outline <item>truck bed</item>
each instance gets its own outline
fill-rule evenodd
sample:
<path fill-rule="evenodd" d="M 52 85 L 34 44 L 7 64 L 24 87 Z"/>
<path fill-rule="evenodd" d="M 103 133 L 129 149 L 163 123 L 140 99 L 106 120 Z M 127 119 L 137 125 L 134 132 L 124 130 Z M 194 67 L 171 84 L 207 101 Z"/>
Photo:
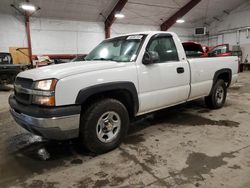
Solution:
<path fill-rule="evenodd" d="M 191 100 L 197 97 L 198 97 L 198 93 L 203 95 L 205 96 L 209 94 L 210 90 L 207 88 L 211 88 L 213 83 L 213 79 L 214 75 L 217 70 L 225 69 L 229 69 L 233 70 L 231 84 L 235 83 L 237 79 L 238 67 L 238 60 L 237 56 L 228 56 L 226 57 L 206 57 L 188 58 L 189 66 L 190 64 L 191 80 L 190 79 L 191 90 L 189 100 Z"/>

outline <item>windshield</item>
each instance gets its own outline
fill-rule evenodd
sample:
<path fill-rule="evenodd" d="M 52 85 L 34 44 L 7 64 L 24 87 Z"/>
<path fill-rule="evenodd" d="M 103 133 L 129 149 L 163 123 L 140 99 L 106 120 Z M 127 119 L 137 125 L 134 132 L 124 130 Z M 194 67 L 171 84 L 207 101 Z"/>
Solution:
<path fill-rule="evenodd" d="M 128 36 L 124 36 L 106 40 L 101 43 L 95 48 L 86 56 L 85 60 L 90 60 L 88 61 L 97 60 L 107 60 L 121 62 L 128 62 L 135 61 L 136 58 L 138 54 L 138 49 L 145 37 L 145 35 L 130 35 Z"/>

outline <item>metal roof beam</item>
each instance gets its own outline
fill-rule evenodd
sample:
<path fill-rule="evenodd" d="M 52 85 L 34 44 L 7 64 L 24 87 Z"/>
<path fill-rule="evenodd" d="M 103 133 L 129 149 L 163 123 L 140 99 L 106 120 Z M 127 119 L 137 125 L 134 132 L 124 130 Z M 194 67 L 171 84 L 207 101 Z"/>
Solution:
<path fill-rule="evenodd" d="M 121 12 L 121 11 L 124 7 L 128 1 L 129 0 L 118 0 L 117 4 L 115 6 L 105 21 L 105 38 L 110 38 L 111 28 L 111 27 L 115 20 L 116 20 L 115 15 L 117 12 Z"/>
<path fill-rule="evenodd" d="M 186 14 L 202 0 L 191 0 L 179 10 L 167 20 L 163 23 L 162 23 L 160 27 L 161 27 L 161 30 L 164 31 L 168 30 L 170 27 L 176 23 L 177 19 L 180 19 L 181 18 Z"/>

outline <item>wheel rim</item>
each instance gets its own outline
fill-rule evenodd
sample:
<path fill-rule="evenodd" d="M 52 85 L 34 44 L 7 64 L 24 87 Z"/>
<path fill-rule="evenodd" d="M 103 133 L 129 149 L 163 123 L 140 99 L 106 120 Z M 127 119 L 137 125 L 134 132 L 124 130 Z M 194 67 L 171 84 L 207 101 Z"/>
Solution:
<path fill-rule="evenodd" d="M 221 104 L 223 102 L 224 96 L 224 90 L 222 86 L 219 86 L 216 90 L 216 94 L 215 95 L 217 104 Z"/>
<path fill-rule="evenodd" d="M 109 112 L 105 112 L 99 119 L 97 123 L 96 130 L 97 136 L 100 141 L 104 143 L 108 143 L 112 141 L 117 137 L 121 127 L 121 121 L 120 117 L 116 112 L 112 111 L 107 111 Z"/>

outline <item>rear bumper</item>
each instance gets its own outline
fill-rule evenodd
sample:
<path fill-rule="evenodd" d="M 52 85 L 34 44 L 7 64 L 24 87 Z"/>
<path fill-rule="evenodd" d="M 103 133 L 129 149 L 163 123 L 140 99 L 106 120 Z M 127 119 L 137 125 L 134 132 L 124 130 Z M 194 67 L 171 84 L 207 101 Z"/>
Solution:
<path fill-rule="evenodd" d="M 10 112 L 15 120 L 20 126 L 24 128 L 30 132 L 48 139 L 57 140 L 63 140 L 78 137 L 79 133 L 80 113 L 80 107 L 76 106 L 75 112 L 79 111 L 78 113 L 72 114 L 72 111 L 68 111 L 68 108 L 72 108 L 72 106 L 69 107 L 51 108 L 46 108 L 42 110 L 44 113 L 47 109 L 47 113 L 44 118 L 43 114 L 36 114 L 31 115 L 26 112 L 19 109 L 24 105 L 19 103 L 15 100 L 14 96 L 10 96 L 9 100 L 10 106 Z M 69 113 L 62 115 L 64 110 Z M 31 108 L 42 108 L 40 107 L 36 107 L 32 106 Z M 49 113 L 53 110 L 53 114 Z M 36 111 L 39 113 L 39 110 Z M 31 113 L 34 113 L 35 109 L 34 111 Z M 56 113 L 58 110 L 58 114 Z"/>

